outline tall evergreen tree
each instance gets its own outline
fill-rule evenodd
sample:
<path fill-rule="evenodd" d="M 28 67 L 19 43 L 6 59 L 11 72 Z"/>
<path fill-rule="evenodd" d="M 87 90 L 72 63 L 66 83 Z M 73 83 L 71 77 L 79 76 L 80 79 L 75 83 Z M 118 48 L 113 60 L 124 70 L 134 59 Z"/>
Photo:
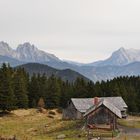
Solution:
<path fill-rule="evenodd" d="M 48 79 L 47 86 L 47 91 L 46 102 L 46 106 L 50 108 L 58 107 L 60 103 L 60 88 L 57 78 L 53 77 L 55 76 L 53 75 Z"/>
<path fill-rule="evenodd" d="M 12 81 L 13 73 L 12 69 L 9 65 L 3 64 L 1 69 L 0 70 L 0 110 L 6 111 L 6 110 L 10 111 L 15 108 L 15 98 L 13 88 L 12 84 L 13 85 Z"/>
<path fill-rule="evenodd" d="M 87 82 L 83 80 L 85 79 L 81 78 L 77 78 L 77 79 L 74 84 L 74 90 L 75 94 L 74 92 L 75 96 L 76 97 L 80 97 L 78 96 L 83 97 L 87 97 L 88 94 L 87 89 Z"/>
<path fill-rule="evenodd" d="M 39 89 L 40 90 L 39 86 L 39 82 L 36 75 L 34 73 L 33 76 L 31 78 L 29 85 L 29 91 L 28 95 L 29 101 L 29 107 L 37 107 L 37 103 L 39 99 L 39 91 L 40 93 Z"/>
<path fill-rule="evenodd" d="M 13 78 L 14 84 L 14 92 L 16 99 L 16 106 L 19 108 L 27 108 L 28 106 L 28 95 L 27 97 L 28 92 L 27 81 L 23 70 L 19 68 L 20 69 L 15 70 L 14 79 Z"/>

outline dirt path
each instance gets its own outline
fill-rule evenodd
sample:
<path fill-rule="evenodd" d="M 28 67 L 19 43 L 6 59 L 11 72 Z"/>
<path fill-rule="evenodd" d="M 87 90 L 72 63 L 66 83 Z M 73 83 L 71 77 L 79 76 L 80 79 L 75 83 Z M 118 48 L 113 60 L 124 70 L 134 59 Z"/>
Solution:
<path fill-rule="evenodd" d="M 119 140 L 121 136 L 125 134 L 125 135 L 134 136 L 138 136 L 139 138 L 140 134 L 140 128 L 131 128 L 124 126 L 119 125 L 118 127 L 121 133 L 115 138 L 115 139 Z M 101 140 L 112 140 L 112 138 L 104 138 Z"/>
<path fill-rule="evenodd" d="M 123 126 L 121 126 L 119 125 L 118 127 L 121 132 L 121 133 L 131 135 L 140 136 L 140 128 L 131 128 Z"/>

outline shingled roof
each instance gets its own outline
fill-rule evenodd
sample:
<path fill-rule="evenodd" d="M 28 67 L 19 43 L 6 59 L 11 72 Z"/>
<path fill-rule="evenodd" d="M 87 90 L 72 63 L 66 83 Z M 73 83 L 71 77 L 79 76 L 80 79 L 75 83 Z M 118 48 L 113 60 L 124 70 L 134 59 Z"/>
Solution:
<path fill-rule="evenodd" d="M 121 110 L 120 110 L 115 106 L 111 103 L 104 99 L 101 99 L 99 103 L 96 105 L 94 105 L 88 109 L 84 115 L 84 118 L 86 116 L 97 109 L 98 108 L 103 105 L 104 106 L 107 108 L 114 114 L 119 118 L 122 118 Z"/>
<path fill-rule="evenodd" d="M 82 113 L 84 113 L 90 108 L 94 105 L 94 98 L 72 98 L 71 100 L 74 105 L 76 109 Z M 121 111 L 126 110 L 127 106 L 122 97 L 101 97 L 100 99 L 99 97 L 99 102 L 102 100 L 104 100 L 104 103 L 112 104 L 114 107 Z"/>

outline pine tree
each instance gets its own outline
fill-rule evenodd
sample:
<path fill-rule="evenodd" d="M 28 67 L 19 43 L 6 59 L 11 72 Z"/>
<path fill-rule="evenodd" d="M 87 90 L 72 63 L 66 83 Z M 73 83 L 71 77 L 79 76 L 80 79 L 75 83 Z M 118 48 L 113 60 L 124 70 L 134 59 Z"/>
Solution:
<path fill-rule="evenodd" d="M 6 111 L 6 110 L 10 111 L 15 108 L 15 98 L 13 88 L 12 84 L 13 85 L 12 81 L 13 73 L 12 69 L 8 64 L 8 66 L 5 64 L 3 64 L 1 69 L 0 70 L 0 110 Z"/>
<path fill-rule="evenodd" d="M 45 74 L 43 74 L 43 75 L 38 77 L 39 85 L 39 92 L 40 90 L 39 95 L 40 99 L 42 97 L 44 99 L 44 103 L 46 101 L 47 89 L 47 78 Z"/>
<path fill-rule="evenodd" d="M 55 76 L 53 75 L 48 79 L 47 84 L 47 91 L 46 102 L 46 106 L 49 108 L 54 108 L 59 106 L 60 102 L 60 88 L 57 78 L 53 77 Z"/>
<path fill-rule="evenodd" d="M 68 84 L 64 82 L 60 79 L 59 78 L 59 83 L 61 91 L 60 94 L 60 102 L 59 106 L 63 108 L 65 108 L 67 103 L 69 99 L 68 100 L 68 96 L 69 98 L 68 87 L 67 88 Z"/>
<path fill-rule="evenodd" d="M 87 89 L 87 84 L 84 80 L 83 78 L 77 78 L 74 84 L 75 97 L 84 97 L 82 98 L 87 97 L 88 94 Z"/>
<path fill-rule="evenodd" d="M 47 90 L 47 79 L 46 75 L 43 74 L 42 77 L 39 73 L 37 76 L 34 74 L 33 75 L 31 78 L 29 85 L 29 95 L 28 93 L 29 99 L 29 106 L 32 107 L 37 107 L 38 100 L 42 97 L 44 100 L 44 102 L 46 102 Z"/>
<path fill-rule="evenodd" d="M 90 98 L 88 97 L 92 98 L 98 95 L 95 94 L 95 92 L 94 83 L 91 81 L 87 83 L 87 97 Z"/>
<path fill-rule="evenodd" d="M 39 82 L 35 74 L 33 74 L 33 76 L 31 78 L 29 85 L 29 91 L 28 95 L 29 101 L 29 107 L 37 107 L 37 101 L 38 101 L 40 97 L 39 96 L 39 91 L 40 93 L 39 88 Z"/>
<path fill-rule="evenodd" d="M 16 106 L 19 108 L 27 108 L 28 106 L 28 95 L 27 97 L 28 92 L 27 89 L 28 89 L 27 85 L 27 81 L 23 70 L 19 68 L 20 69 L 15 70 L 14 79 L 13 77 L 14 85 L 14 92 L 16 99 Z"/>

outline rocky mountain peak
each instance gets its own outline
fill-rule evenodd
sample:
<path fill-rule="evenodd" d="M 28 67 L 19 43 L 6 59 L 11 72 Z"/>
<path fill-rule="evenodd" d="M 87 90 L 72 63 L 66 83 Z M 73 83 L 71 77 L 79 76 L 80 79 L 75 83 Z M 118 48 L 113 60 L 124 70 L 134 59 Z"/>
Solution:
<path fill-rule="evenodd" d="M 35 45 L 28 43 L 30 42 L 26 42 L 22 44 L 18 45 L 17 49 L 15 50 L 14 50 L 11 48 L 10 48 L 8 44 L 2 41 L 0 43 L 0 55 L 5 56 L 6 56 L 16 59 L 20 61 L 29 62 L 41 62 L 56 61 L 60 61 L 59 58 L 58 59 L 55 55 L 39 50 Z"/>
<path fill-rule="evenodd" d="M 9 46 L 9 44 L 3 41 L 1 41 L 0 44 L 0 54 L 1 56 L 5 56 L 12 57 L 10 56 L 14 55 L 15 51 Z"/>
<path fill-rule="evenodd" d="M 140 50 L 132 49 L 126 49 L 123 47 L 121 47 L 121 48 L 113 52 L 111 56 L 105 60 L 101 61 L 94 62 L 89 65 L 96 66 L 105 66 L 110 65 L 119 66 L 126 65 L 133 62 L 138 61 L 140 61 Z"/>
<path fill-rule="evenodd" d="M 36 46 L 35 48 L 35 46 L 30 44 L 29 42 L 25 42 L 25 43 L 18 45 L 17 50 L 17 52 L 24 51 L 33 51 L 38 50 Z"/>

